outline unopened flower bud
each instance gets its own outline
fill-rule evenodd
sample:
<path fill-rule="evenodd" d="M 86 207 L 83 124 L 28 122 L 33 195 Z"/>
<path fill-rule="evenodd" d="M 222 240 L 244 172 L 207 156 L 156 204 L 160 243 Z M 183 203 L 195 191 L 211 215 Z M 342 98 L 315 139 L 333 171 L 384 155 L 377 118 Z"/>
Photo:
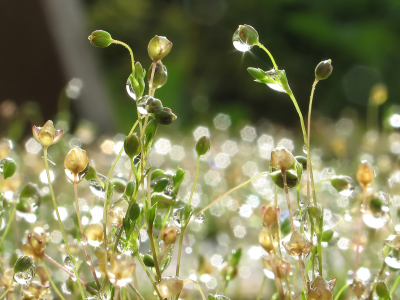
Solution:
<path fill-rule="evenodd" d="M 313 244 L 298 231 L 294 231 L 292 234 L 288 243 L 284 242 L 282 242 L 282 244 L 288 253 L 290 255 L 294 258 L 300 257 L 303 259 L 308 256 L 312 248 Z"/>
<path fill-rule="evenodd" d="M 334 278 L 328 282 L 322 277 L 318 275 L 313 281 L 308 281 L 307 284 L 307 300 L 332 300 L 333 298 L 333 290 L 336 284 L 336 278 Z"/>
<path fill-rule="evenodd" d="M 145 256 L 144 254 L 143 260 L 144 264 L 148 267 L 154 267 L 155 265 L 154 260 L 152 256 L 153 255 L 147 254 Z"/>
<path fill-rule="evenodd" d="M 104 48 L 109 46 L 113 41 L 112 37 L 111 36 L 108 32 L 101 30 L 97 30 L 93 32 L 92 33 L 88 38 L 91 44 L 97 47 Z"/>
<path fill-rule="evenodd" d="M 5 179 L 6 179 L 13 176 L 16 170 L 16 164 L 14 160 L 10 158 L 6 158 L 0 161 L 0 172 L 3 174 L 4 178 Z"/>
<path fill-rule="evenodd" d="M 124 150 L 127 155 L 132 159 L 140 153 L 141 146 L 140 145 L 140 141 L 138 137 L 134 132 L 132 135 L 126 137 L 124 141 Z"/>
<path fill-rule="evenodd" d="M 351 193 L 352 188 L 353 190 L 353 181 L 351 177 L 342 175 L 338 175 L 340 176 L 333 176 L 330 180 L 330 181 L 332 185 L 339 193 L 343 193 L 347 191 L 348 191 Z"/>
<path fill-rule="evenodd" d="M 284 147 L 280 146 L 271 152 L 271 164 L 276 168 L 285 171 L 289 169 L 295 163 L 295 159 L 292 153 Z"/>
<path fill-rule="evenodd" d="M 210 143 L 211 145 L 210 138 L 206 136 L 203 136 L 197 141 L 196 146 L 196 151 L 199 156 L 204 155 L 209 152 L 210 148 Z"/>
<path fill-rule="evenodd" d="M 321 61 L 317 66 L 315 70 L 315 78 L 318 80 L 323 80 L 328 78 L 332 72 L 333 68 L 333 67 L 331 64 L 331 60 L 329 59 L 330 60 Z"/>
<path fill-rule="evenodd" d="M 172 111 L 171 109 L 167 107 L 163 107 L 163 110 L 159 113 L 156 115 L 156 119 L 159 124 L 164 125 L 168 125 L 172 123 L 177 117 Z"/>
<path fill-rule="evenodd" d="M 24 272 L 30 268 L 34 265 L 34 263 L 33 259 L 29 256 L 22 256 L 20 257 L 19 257 L 14 266 L 14 274 L 22 272 Z"/>
<path fill-rule="evenodd" d="M 168 55 L 172 48 L 172 42 L 171 42 L 165 37 L 156 35 L 156 36 L 151 39 L 148 45 L 148 53 L 150 57 L 153 61 L 158 61 L 162 59 L 167 55 Z"/>
<path fill-rule="evenodd" d="M 280 208 L 276 209 L 274 205 L 270 204 L 267 206 L 262 206 L 261 213 L 263 221 L 267 226 L 271 226 L 274 223 L 276 223 L 280 213 Z"/>
<path fill-rule="evenodd" d="M 33 135 L 37 142 L 41 144 L 44 147 L 48 147 L 53 144 L 57 143 L 60 139 L 63 133 L 63 130 L 57 130 L 55 129 L 52 121 L 48 120 L 44 125 L 43 127 L 39 127 L 33 126 L 32 129 Z"/>
<path fill-rule="evenodd" d="M 153 78 L 152 87 L 155 89 L 160 88 L 167 82 L 168 76 L 167 68 L 165 66 L 161 61 L 158 61 L 157 60 Z M 148 79 L 149 83 L 151 80 L 151 76 L 153 72 L 153 68 L 154 64 L 152 63 L 149 70 L 147 74 Z"/>
<path fill-rule="evenodd" d="M 379 281 L 376 286 L 376 292 L 379 297 L 385 299 L 389 297 L 390 293 L 388 288 L 385 282 L 381 281 Z"/>
<path fill-rule="evenodd" d="M 96 242 L 91 244 L 101 243 L 104 239 L 103 231 L 103 227 L 102 223 L 98 222 L 94 222 L 96 223 L 91 223 L 87 225 L 84 231 L 84 233 L 87 238 L 90 242 Z"/>
<path fill-rule="evenodd" d="M 87 173 L 89 160 L 86 151 L 76 146 L 68 152 L 65 158 L 64 162 L 65 172 L 69 180 L 73 183 L 78 183 L 83 180 Z"/>
<path fill-rule="evenodd" d="M 163 298 L 168 298 L 173 297 L 179 294 L 182 290 L 184 282 L 182 280 L 175 276 L 170 276 L 172 277 L 165 277 L 160 280 L 156 285 L 160 294 Z"/>
<path fill-rule="evenodd" d="M 176 227 L 172 225 L 167 225 L 163 227 L 160 232 L 159 239 L 164 241 L 164 243 L 170 245 L 170 244 L 174 244 L 178 238 L 180 234 L 180 230 Z"/>
<path fill-rule="evenodd" d="M 157 114 L 163 111 L 163 106 L 161 100 L 158 99 L 153 97 L 149 97 L 146 103 L 146 107 L 145 107 L 148 112 L 148 113 L 152 113 Z"/>
<path fill-rule="evenodd" d="M 258 44 L 259 36 L 257 32 L 252 26 L 248 25 L 240 25 L 236 31 L 235 32 L 232 39 L 233 40 L 233 44 L 236 49 L 243 52 L 250 50 L 253 46 Z"/>
<path fill-rule="evenodd" d="M 359 165 L 357 169 L 356 175 L 357 179 L 360 184 L 364 188 L 368 187 L 371 182 L 373 181 L 375 173 L 373 167 L 366 161 L 362 161 Z"/>

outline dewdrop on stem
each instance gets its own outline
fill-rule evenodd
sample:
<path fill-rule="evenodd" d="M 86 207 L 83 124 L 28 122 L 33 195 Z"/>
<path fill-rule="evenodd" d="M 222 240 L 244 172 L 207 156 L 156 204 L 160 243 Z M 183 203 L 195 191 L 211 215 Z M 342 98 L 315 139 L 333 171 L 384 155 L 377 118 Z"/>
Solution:
<path fill-rule="evenodd" d="M 240 25 L 233 35 L 232 40 L 234 46 L 238 51 L 245 52 L 249 51 L 253 46 L 258 44 L 258 42 L 259 36 L 257 32 L 252 26 L 248 25 Z"/>

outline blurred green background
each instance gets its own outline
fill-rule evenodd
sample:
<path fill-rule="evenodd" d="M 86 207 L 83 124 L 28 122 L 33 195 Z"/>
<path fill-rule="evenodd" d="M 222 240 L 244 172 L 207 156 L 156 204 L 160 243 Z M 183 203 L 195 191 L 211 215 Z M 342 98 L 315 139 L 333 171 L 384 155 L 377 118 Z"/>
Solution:
<path fill-rule="evenodd" d="M 130 71 L 129 53 L 122 46 L 114 45 L 102 50 L 92 47 L 86 37 L 96 29 L 107 30 L 116 39 L 126 42 L 132 47 L 136 59 L 147 69 L 151 62 L 147 54 L 147 43 L 155 35 L 164 35 L 173 42 L 173 50 L 163 61 L 169 70 L 168 84 L 156 91 L 156 95 L 179 116 L 174 129 L 191 130 L 198 124 L 208 125 L 218 113 L 230 114 L 233 127 L 254 124 L 263 118 L 290 127 L 298 127 L 297 115 L 287 95 L 275 92 L 262 84 L 255 84 L 245 69 L 250 66 L 269 70 L 272 65 L 267 55 L 260 48 L 253 48 L 250 53 L 240 53 L 233 48 L 231 38 L 239 24 L 250 24 L 258 30 L 261 42 L 272 52 L 280 69 L 285 69 L 292 89 L 304 114 L 306 114 L 315 66 L 322 60 L 331 58 L 334 68 L 331 78 L 318 84 L 314 103 L 315 111 L 336 120 L 346 106 L 354 108 L 363 120 L 365 116 L 370 90 L 375 83 L 382 82 L 388 86 L 389 97 L 383 108 L 399 101 L 400 89 L 398 82 L 400 39 L 400 0 L 370 1 L 366 0 L 308 1 L 281 0 L 275 1 L 182 0 L 176 1 L 128 0 L 73 0 L 55 4 L 50 1 L 2 1 L 0 28 L 3 39 L 0 56 L 2 66 L 0 81 L 0 102 L 10 99 L 20 104 L 28 100 L 38 101 L 44 118 L 51 118 L 56 113 L 58 93 L 74 76 L 83 80 L 83 95 L 73 106 L 75 119 L 86 118 L 95 123 L 105 132 L 126 131 L 136 118 L 135 107 L 125 90 L 125 83 Z M 71 66 L 75 62 L 88 70 L 93 68 L 95 76 L 87 75 L 89 83 Z"/>

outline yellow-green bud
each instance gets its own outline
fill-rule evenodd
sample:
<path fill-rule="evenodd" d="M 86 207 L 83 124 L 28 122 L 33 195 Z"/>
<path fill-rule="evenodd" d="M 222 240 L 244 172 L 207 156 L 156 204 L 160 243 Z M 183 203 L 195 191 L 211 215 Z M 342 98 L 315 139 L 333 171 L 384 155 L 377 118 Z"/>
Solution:
<path fill-rule="evenodd" d="M 196 151 L 199 156 L 204 155 L 209 152 L 210 148 L 210 138 L 206 136 L 203 136 L 197 141 L 196 146 Z"/>
<path fill-rule="evenodd" d="M 112 37 L 111 36 L 108 32 L 101 30 L 97 30 L 93 32 L 92 33 L 88 38 L 91 44 L 97 47 L 104 48 L 109 46 L 113 41 Z"/>
<path fill-rule="evenodd" d="M 373 181 L 375 174 L 373 167 L 366 161 L 362 161 L 359 165 L 357 169 L 356 176 L 359 183 L 365 188 Z"/>
<path fill-rule="evenodd" d="M 148 45 L 148 53 L 150 57 L 153 61 L 158 61 L 162 59 L 167 55 L 168 55 L 172 48 L 172 42 L 171 42 L 165 37 L 156 35 L 156 36 L 151 39 Z"/>
<path fill-rule="evenodd" d="M 295 159 L 293 155 L 290 151 L 283 147 L 280 146 L 271 152 L 271 164 L 276 168 L 284 171 L 289 169 L 295 162 Z"/>
<path fill-rule="evenodd" d="M 124 150 L 125 152 L 131 159 L 136 156 L 140 153 L 140 142 L 138 136 L 134 133 L 131 135 L 126 137 L 124 141 Z"/>
<path fill-rule="evenodd" d="M 167 81 L 168 75 L 167 69 L 164 64 L 160 61 L 157 61 L 154 73 L 152 87 L 155 89 L 162 87 Z M 148 80 L 150 83 L 152 72 L 153 74 L 153 68 L 154 64 L 152 63 L 149 70 L 147 74 Z"/>
<path fill-rule="evenodd" d="M 7 158 L 0 161 L 0 172 L 3 174 L 4 178 L 5 179 L 6 179 L 13 176 L 16 170 L 16 164 L 14 160 L 10 158 Z"/>
<path fill-rule="evenodd" d="M 320 62 L 317 66 L 315 70 L 315 78 L 318 80 L 323 80 L 328 78 L 332 72 L 333 68 L 333 67 L 331 64 L 331 60 L 329 59 L 330 60 L 325 60 Z"/>

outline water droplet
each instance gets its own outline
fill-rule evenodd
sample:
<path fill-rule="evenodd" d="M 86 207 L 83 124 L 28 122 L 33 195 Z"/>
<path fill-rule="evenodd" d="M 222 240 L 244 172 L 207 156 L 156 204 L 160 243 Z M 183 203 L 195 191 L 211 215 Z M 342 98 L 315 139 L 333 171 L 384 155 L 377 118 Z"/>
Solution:
<path fill-rule="evenodd" d="M 246 52 L 250 50 L 253 47 L 242 41 L 239 34 L 239 30 L 237 30 L 234 34 L 232 40 L 234 46 L 237 50 L 241 52 Z"/>
<path fill-rule="evenodd" d="M 115 226 L 117 226 L 121 225 L 129 206 L 128 202 L 122 197 L 112 205 L 109 211 L 110 219 L 109 219 L 111 224 Z"/>
<path fill-rule="evenodd" d="M 137 97 L 136 93 L 135 92 L 132 87 L 129 77 L 128 78 L 126 84 L 126 90 L 128 94 L 132 99 L 136 101 Z"/>
<path fill-rule="evenodd" d="M 305 205 L 305 203 L 304 198 L 300 198 L 299 202 L 299 206 L 302 207 L 306 206 Z"/>
<path fill-rule="evenodd" d="M 141 97 L 137 102 L 137 108 L 140 113 L 140 114 L 145 115 L 149 114 L 148 113 L 147 109 L 145 108 L 147 103 L 147 101 L 149 97 L 149 96 L 146 95 L 146 96 Z"/>
<path fill-rule="evenodd" d="M 71 271 L 74 270 L 75 267 L 72 259 L 69 255 L 65 257 L 64 261 L 64 265 L 67 269 Z"/>
<path fill-rule="evenodd" d="M 18 283 L 22 285 L 27 284 L 28 286 L 35 275 L 36 271 L 36 269 L 35 265 L 32 265 L 30 268 L 23 272 L 19 272 L 14 275 L 14 280 Z"/>
<path fill-rule="evenodd" d="M 303 145 L 303 150 L 302 148 L 303 152 L 304 153 L 307 155 L 308 154 L 307 150 L 307 146 L 305 145 Z"/>
<path fill-rule="evenodd" d="M 317 256 L 315 256 L 314 259 L 314 272 L 317 274 L 315 275 L 320 275 L 319 272 L 319 260 Z"/>
<path fill-rule="evenodd" d="M 300 211 L 298 210 L 293 213 L 293 222 L 296 227 L 300 227 L 301 223 L 304 222 L 305 218 L 305 216 L 304 214 L 301 218 L 300 213 Z"/>
<path fill-rule="evenodd" d="M 99 197 L 103 198 L 105 197 L 105 193 L 104 189 L 98 180 L 94 179 L 93 179 L 89 181 L 89 187 L 93 194 Z M 101 174 L 97 174 L 98 177 L 103 183 L 105 185 L 107 181 L 107 177 Z"/>
<path fill-rule="evenodd" d="M 0 161 L 0 172 L 3 173 L 4 164 L 6 163 L 7 159 L 4 159 Z"/>
<path fill-rule="evenodd" d="M 268 83 L 267 86 L 268 86 L 272 89 L 279 92 L 287 92 L 278 84 Z"/>
<path fill-rule="evenodd" d="M 201 224 L 204 222 L 205 218 L 205 214 L 203 213 L 201 213 L 201 214 L 197 216 L 194 220 L 196 223 Z"/>
<path fill-rule="evenodd" d="M 173 215 L 173 219 L 175 226 L 178 226 L 176 227 L 181 228 L 182 223 L 181 218 L 181 212 L 183 208 L 180 208 L 175 210 Z"/>
<path fill-rule="evenodd" d="M 213 299 L 220 300 L 231 300 L 227 297 L 222 295 L 211 295 L 215 298 Z"/>
<path fill-rule="evenodd" d="M 308 228 L 308 223 L 306 223 L 303 225 L 303 229 L 306 233 L 308 231 L 309 227 Z"/>
<path fill-rule="evenodd" d="M 375 216 L 371 214 L 367 213 L 368 214 L 363 214 L 363 216 L 362 218 L 365 225 L 369 227 L 375 229 L 379 229 L 386 225 L 387 220 L 385 216 Z"/>
<path fill-rule="evenodd" d="M 396 269 L 400 269 L 400 259 L 393 256 L 394 255 L 390 255 L 385 258 L 385 263 L 390 267 Z"/>

